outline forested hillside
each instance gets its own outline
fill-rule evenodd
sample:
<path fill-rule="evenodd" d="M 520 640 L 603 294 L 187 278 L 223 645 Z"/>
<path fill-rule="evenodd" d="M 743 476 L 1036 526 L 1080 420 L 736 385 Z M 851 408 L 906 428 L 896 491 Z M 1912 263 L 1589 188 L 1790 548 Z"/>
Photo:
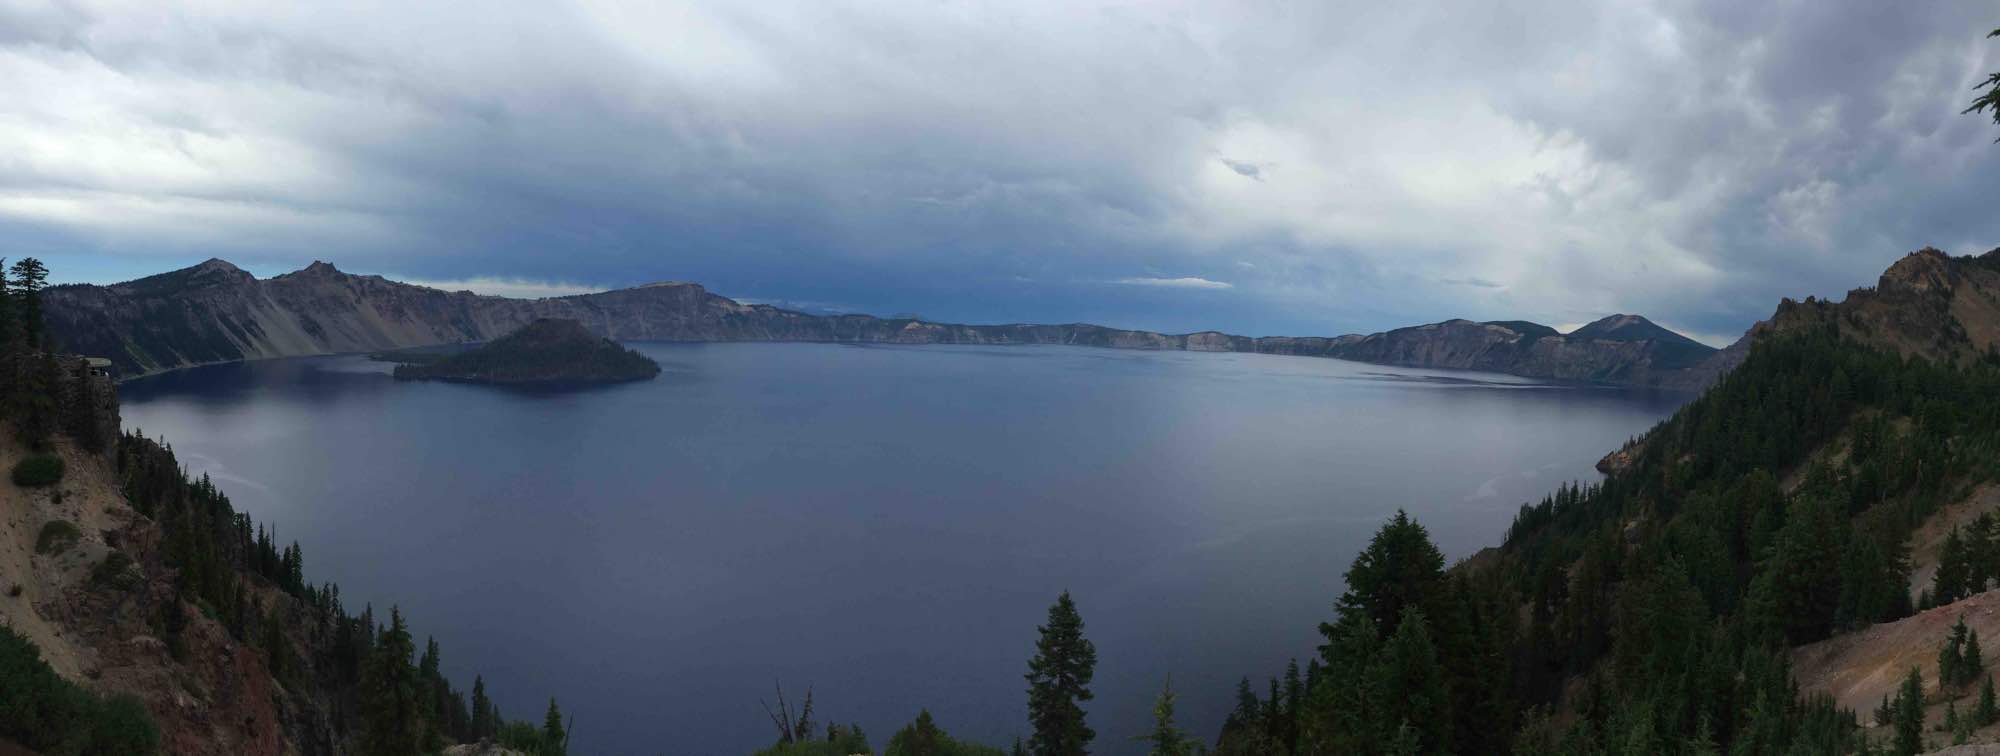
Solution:
<path fill-rule="evenodd" d="M 419 642 L 399 609 L 349 611 L 336 584 L 309 582 L 300 545 L 278 543 L 205 478 L 191 479 L 168 446 L 134 433 L 120 433 L 113 384 L 79 359 L 56 354 L 41 323 L 39 295 L 45 269 L 31 258 L 13 265 L 0 308 L 0 408 L 0 458 L 12 468 L 0 511 L 19 541 L 0 545 L 7 584 L 0 633 L 0 737 L 46 754 L 201 753 L 409 754 L 435 752 L 447 744 L 488 739 L 534 754 L 561 754 L 567 725 L 554 700 L 530 722 L 508 720 L 489 699 L 483 680 L 475 680 L 469 694 L 443 677 L 439 642 Z"/>
<path fill-rule="evenodd" d="M 2000 470 L 2000 356 L 1971 337 L 1994 324 L 1957 321 L 1970 281 L 1986 279 L 1994 258 L 1949 258 L 1927 251 L 1898 266 L 1923 270 L 1932 307 L 1899 317 L 1881 302 L 1900 293 L 1873 291 L 1842 304 L 1806 302 L 1810 317 L 1782 309 L 1735 372 L 1627 448 L 1620 465 L 1600 484 L 1564 488 L 1520 512 L 1502 547 L 1449 571 L 1421 525 L 1399 516 L 1380 531 L 1346 576 L 1348 586 L 1301 681 L 1295 668 L 1274 679 L 1264 698 L 1246 681 L 1216 749 L 1223 753 L 1517 752 L 1532 753 L 1846 753 L 1881 748 L 1904 754 L 1962 739 L 2000 715 L 1971 698 L 1988 680 L 1975 638 L 1929 640 L 1946 648 L 1939 665 L 1915 670 L 1914 691 L 1865 714 L 1884 725 L 1865 735 L 1862 717 L 1822 696 L 1801 695 L 1789 665 L 1789 649 L 1983 591 L 2000 578 L 2000 559 L 1989 524 L 1952 537 L 1932 588 L 1911 596 L 1907 544 L 1914 527 Z M 1937 701 L 1949 701 L 1948 732 L 1925 727 L 1924 709 Z M 1916 315 L 1941 314 L 1928 333 Z"/>

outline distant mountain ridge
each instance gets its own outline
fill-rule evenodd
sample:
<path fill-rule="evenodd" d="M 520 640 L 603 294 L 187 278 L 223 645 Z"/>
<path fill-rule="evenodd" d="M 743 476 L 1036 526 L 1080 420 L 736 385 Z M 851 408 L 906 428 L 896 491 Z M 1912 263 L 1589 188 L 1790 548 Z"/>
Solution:
<path fill-rule="evenodd" d="M 541 318 L 575 320 L 595 335 L 618 340 L 835 342 L 919 344 L 1054 344 L 1136 349 L 1236 352 L 1328 357 L 1399 366 L 1490 371 L 1526 377 L 1693 390 L 1719 375 L 1708 363 L 1718 351 L 1633 315 L 1614 315 L 1565 335 L 1548 326 L 1521 321 L 1452 320 L 1373 334 L 1329 337 L 1246 337 L 1212 331 L 1170 334 L 1079 324 L 965 325 L 863 315 L 815 315 L 733 300 L 691 283 L 667 282 L 592 294 L 529 300 L 446 291 L 342 272 L 324 262 L 261 280 L 224 260 L 213 259 L 192 267 L 118 284 L 52 286 L 44 295 L 51 331 L 67 350 L 110 358 L 123 375 L 131 376 L 217 362 L 489 341 Z"/>

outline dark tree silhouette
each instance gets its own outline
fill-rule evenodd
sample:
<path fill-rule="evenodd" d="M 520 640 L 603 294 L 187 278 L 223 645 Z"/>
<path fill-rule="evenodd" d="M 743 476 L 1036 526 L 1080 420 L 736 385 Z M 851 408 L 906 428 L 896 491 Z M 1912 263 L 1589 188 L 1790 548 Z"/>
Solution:
<path fill-rule="evenodd" d="M 1041 626 L 1036 655 L 1030 661 L 1026 678 L 1029 683 L 1029 714 L 1034 731 L 1028 746 L 1036 756 L 1086 756 L 1088 745 L 1095 735 L 1085 722 L 1085 713 L 1079 704 L 1093 697 L 1090 689 L 1096 658 L 1094 645 L 1083 636 L 1083 622 L 1069 593 L 1065 590 L 1049 611 L 1047 625 Z"/>

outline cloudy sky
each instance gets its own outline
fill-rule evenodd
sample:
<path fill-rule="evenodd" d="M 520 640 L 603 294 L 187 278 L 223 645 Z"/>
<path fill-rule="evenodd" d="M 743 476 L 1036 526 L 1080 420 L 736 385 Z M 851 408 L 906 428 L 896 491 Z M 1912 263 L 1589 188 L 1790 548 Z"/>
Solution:
<path fill-rule="evenodd" d="M 2000 127 L 1962 111 L 1977 80 L 2000 67 L 2000 8 L 1990 3 L 1660 2 L 1487 3 L 847 2 L 168 3 L 0 1 L 0 256 L 41 255 L 62 281 L 116 281 L 221 256 L 265 276 L 325 258 L 346 270 L 530 296 L 675 278 L 755 301 L 965 321 L 1086 321 L 1152 329 L 1323 334 L 1371 330 L 1456 316 L 1577 323 L 1613 312 L 1639 312 L 1712 341 L 1730 339 L 1785 296 L 1834 294 L 1868 282 L 1899 254 L 1928 244 L 1961 254 L 2000 246 Z"/>

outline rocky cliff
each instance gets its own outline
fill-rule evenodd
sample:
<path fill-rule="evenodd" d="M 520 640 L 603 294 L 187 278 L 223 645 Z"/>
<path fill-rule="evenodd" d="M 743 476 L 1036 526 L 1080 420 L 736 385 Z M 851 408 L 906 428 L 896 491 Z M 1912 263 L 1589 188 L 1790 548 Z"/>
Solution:
<path fill-rule="evenodd" d="M 1243 352 L 1329 357 L 1403 366 L 1491 371 L 1538 378 L 1694 389 L 1713 379 L 1702 363 L 1716 351 L 1630 314 L 1613 316 L 1567 335 L 1534 323 L 1451 321 L 1368 335 L 1254 338 L 1214 332 L 1167 334 L 1090 325 L 963 325 L 861 315 L 818 316 L 731 300 L 691 283 L 663 283 L 586 295 L 523 301 L 440 290 L 344 273 L 323 262 L 263 281 L 220 259 L 193 267 L 120 284 L 55 286 L 44 293 L 51 329 L 65 349 L 110 358 L 126 377 L 212 362 L 331 353 L 374 351 L 495 339 L 539 318 L 576 320 L 597 335 L 618 340 L 860 342 L 918 344 L 1055 344 L 1137 349 Z"/>
<path fill-rule="evenodd" d="M 167 562 L 168 544 L 159 524 L 135 511 L 125 496 L 123 476 L 109 451 L 92 451 L 79 438 L 81 429 L 72 427 L 52 438 L 48 453 L 63 459 L 65 472 L 57 484 L 33 488 L 0 481 L 0 590 L 0 623 L 31 640 L 54 672 L 93 690 L 136 696 L 158 724 L 164 752 L 198 754 L 328 753 L 331 735 L 323 727 L 326 702 L 307 691 L 287 690 L 264 664 L 265 655 L 237 640 L 200 608 L 181 604 L 174 585 L 178 573 Z M 78 358 L 63 356 L 50 391 L 60 407 L 92 402 L 94 430 L 108 444 L 119 432 L 118 404 L 113 382 Z M 0 469 L 8 469 L 30 454 L 10 422 L 0 420 Z M 171 605 L 187 620 L 172 648 L 162 639 L 159 619 Z M 261 586 L 252 589 L 265 605 L 283 607 L 287 598 Z"/>
<path fill-rule="evenodd" d="M 1831 327 L 1847 338 L 1902 354 L 1940 361 L 1971 359 L 2000 349 L 2000 248 L 1975 256 L 1954 257 L 1927 247 L 1901 258 L 1882 273 L 1876 286 L 1853 289 L 1839 302 L 1808 297 L 1804 302 L 1783 299 L 1771 318 L 1753 327 L 1746 341 L 1767 333 L 1814 327 Z"/>
<path fill-rule="evenodd" d="M 1881 273 L 1876 286 L 1852 289 L 1839 301 L 1809 297 L 1802 301 L 1782 299 L 1771 317 L 1752 326 L 1736 343 L 1699 359 L 1661 384 L 1671 388 L 1702 388 L 1744 361 L 1756 341 L 1771 335 L 1815 328 L 1831 329 L 1841 337 L 1908 356 L 1943 362 L 1973 359 L 2000 350 L 2000 247 L 1980 255 L 1955 257 L 1928 246 L 1904 256 Z M 1603 457 L 1596 467 L 1607 474 L 1628 468 L 1635 452 L 1630 444 Z"/>

